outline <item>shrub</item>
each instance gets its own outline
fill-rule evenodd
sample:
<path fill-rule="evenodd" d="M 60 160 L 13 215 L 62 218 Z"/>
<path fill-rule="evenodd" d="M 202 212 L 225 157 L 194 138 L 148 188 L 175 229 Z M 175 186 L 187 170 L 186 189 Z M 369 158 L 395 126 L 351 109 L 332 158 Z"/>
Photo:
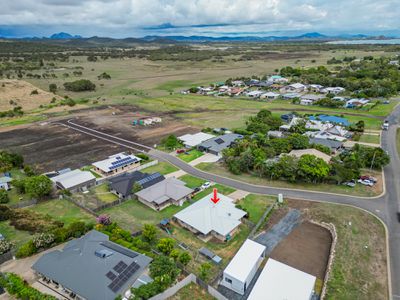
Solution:
<path fill-rule="evenodd" d="M 79 92 L 84 91 L 91 91 L 95 90 L 96 86 L 96 85 L 89 80 L 85 79 L 81 79 L 72 82 L 68 82 L 64 83 L 64 86 L 67 91 Z"/>
<path fill-rule="evenodd" d="M 82 236 L 87 231 L 89 227 L 83 222 L 78 221 L 72 223 L 67 227 L 68 237 L 77 237 L 75 238 Z"/>
<path fill-rule="evenodd" d="M 149 156 L 143 153 L 139 153 L 135 155 L 145 161 L 148 161 L 149 160 Z"/>
<path fill-rule="evenodd" d="M 29 241 L 21 246 L 17 251 L 16 256 L 18 258 L 22 258 L 30 256 L 36 253 L 37 251 L 37 250 L 32 240 Z"/>
<path fill-rule="evenodd" d="M 190 254 L 189 253 L 185 251 L 186 252 L 182 252 L 179 256 L 178 261 L 185 266 L 190 262 L 192 258 Z"/>
<path fill-rule="evenodd" d="M 157 245 L 157 249 L 159 250 L 166 255 L 169 255 L 173 249 L 175 245 L 175 240 L 171 238 L 164 238 L 160 239 L 158 244 Z"/>
<path fill-rule="evenodd" d="M 38 95 L 39 94 L 37 90 L 35 89 L 36 90 L 32 90 L 30 94 L 31 95 Z"/>
<path fill-rule="evenodd" d="M 0 205 L 0 221 L 2 221 L 9 220 L 12 214 L 12 211 L 8 206 L 4 205 Z"/>
<path fill-rule="evenodd" d="M 107 215 L 103 214 L 99 216 L 96 219 L 96 220 L 98 224 L 106 225 L 106 226 L 111 224 L 112 223 L 110 217 Z"/>
<path fill-rule="evenodd" d="M 63 223 L 57 220 L 53 220 L 50 216 L 41 214 L 33 211 L 20 209 L 16 209 L 12 211 L 10 218 L 10 224 L 19 230 L 22 230 L 34 233 L 46 232 L 54 229 L 59 227 L 63 227 Z"/>
<path fill-rule="evenodd" d="M 8 293 L 14 296 L 18 299 L 41 300 L 56 300 L 58 299 L 50 295 L 44 294 L 39 291 L 33 287 L 29 286 L 27 282 L 17 275 L 12 273 L 6 273 L 5 275 L 0 277 L 0 285 L 6 289 Z"/>
<path fill-rule="evenodd" d="M 13 245 L 12 243 L 6 240 L 0 240 L 0 255 L 6 253 L 11 250 L 11 249 Z"/>
<path fill-rule="evenodd" d="M 50 233 L 42 233 L 35 235 L 32 240 L 33 244 L 34 244 L 35 248 L 39 249 L 42 248 L 46 248 L 52 244 L 55 240 L 55 238 L 54 234 Z"/>
<path fill-rule="evenodd" d="M 7 191 L 4 189 L 0 188 L 0 203 L 5 204 L 3 203 L 8 203 L 9 201 L 9 199 Z"/>

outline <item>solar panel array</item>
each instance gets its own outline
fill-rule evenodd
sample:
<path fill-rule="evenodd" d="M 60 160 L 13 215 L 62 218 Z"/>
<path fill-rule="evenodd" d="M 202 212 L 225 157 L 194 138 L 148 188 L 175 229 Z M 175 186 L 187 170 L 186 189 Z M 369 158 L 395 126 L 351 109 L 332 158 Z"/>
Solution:
<path fill-rule="evenodd" d="M 104 241 L 100 243 L 102 244 L 101 245 L 127 256 L 131 258 L 134 258 L 138 256 L 139 254 L 130 250 L 115 244 L 109 241 Z"/>
<path fill-rule="evenodd" d="M 116 266 L 115 265 L 113 269 L 118 273 L 122 273 L 122 272 L 128 265 L 122 261 L 118 262 L 118 264 Z"/>
<path fill-rule="evenodd" d="M 121 288 L 131 277 L 136 271 L 140 269 L 140 267 L 137 263 L 133 262 L 129 265 L 130 266 L 125 267 L 123 271 L 107 286 L 115 293 L 117 293 Z M 121 262 L 120 262 L 113 268 L 115 269 Z"/>
<path fill-rule="evenodd" d="M 162 176 L 160 173 L 154 173 L 149 176 L 138 181 L 139 184 L 142 185 L 146 184 L 146 183 L 155 179 Z"/>
<path fill-rule="evenodd" d="M 224 142 L 225 141 L 220 138 L 219 138 L 214 141 L 218 144 L 223 144 Z"/>
<path fill-rule="evenodd" d="M 106 275 L 106 277 L 113 281 L 117 276 L 118 275 L 116 275 L 111 271 L 109 271 Z"/>
<path fill-rule="evenodd" d="M 125 157 L 127 158 L 120 159 L 116 161 L 112 162 L 111 163 L 112 167 L 111 165 L 110 169 L 115 169 L 128 164 L 136 162 L 137 160 L 131 157 Z"/>

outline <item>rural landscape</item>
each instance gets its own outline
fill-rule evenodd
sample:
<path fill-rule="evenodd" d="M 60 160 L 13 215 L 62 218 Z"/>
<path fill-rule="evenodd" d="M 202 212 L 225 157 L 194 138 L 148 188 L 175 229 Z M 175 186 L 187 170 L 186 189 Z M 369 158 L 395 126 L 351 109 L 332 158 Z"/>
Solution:
<path fill-rule="evenodd" d="M 400 299 L 400 173 L 400 44 L 393 38 L 375 35 L 325 35 L 313 32 L 290 36 L 239 37 L 182 35 L 133 37 L 84 37 L 63 32 L 46 37 L 3 37 L 0 31 L 0 299 L 183 299 L 293 300 L 328 299 Z"/>

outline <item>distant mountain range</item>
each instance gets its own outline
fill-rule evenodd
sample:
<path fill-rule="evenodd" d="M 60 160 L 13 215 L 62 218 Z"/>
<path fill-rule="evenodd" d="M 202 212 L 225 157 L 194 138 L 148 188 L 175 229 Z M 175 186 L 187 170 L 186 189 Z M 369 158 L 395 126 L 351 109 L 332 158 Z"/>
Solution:
<path fill-rule="evenodd" d="M 140 38 L 124 38 L 120 39 L 114 38 L 92 36 L 94 37 L 85 38 L 79 35 L 73 35 L 63 32 L 53 34 L 49 37 L 44 37 L 40 38 L 36 37 L 32 38 L 25 38 L 22 40 L 29 40 L 47 42 L 66 45 L 88 47 L 99 46 L 99 45 L 119 47 L 129 46 L 136 43 L 162 43 L 166 44 L 171 43 L 199 43 L 222 42 L 264 42 L 317 41 L 350 40 L 359 39 L 389 39 L 392 37 L 366 35 L 361 34 L 326 35 L 316 32 L 311 32 L 296 36 L 239 36 L 235 37 L 229 36 L 216 37 L 204 36 L 160 36 L 156 35 L 152 36 L 147 36 Z"/>

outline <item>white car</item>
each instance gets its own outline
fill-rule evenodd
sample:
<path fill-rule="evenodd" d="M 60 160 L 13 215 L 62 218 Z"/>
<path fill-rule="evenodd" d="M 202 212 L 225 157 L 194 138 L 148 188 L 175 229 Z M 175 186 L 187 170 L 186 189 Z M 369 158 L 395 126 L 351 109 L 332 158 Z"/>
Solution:
<path fill-rule="evenodd" d="M 373 182 L 369 180 L 364 180 L 360 179 L 359 178 L 358 183 L 360 183 L 367 186 L 373 186 L 374 184 Z"/>
<path fill-rule="evenodd" d="M 201 187 L 203 190 L 209 188 L 211 185 L 211 183 L 207 181 L 207 182 L 204 183 Z"/>

